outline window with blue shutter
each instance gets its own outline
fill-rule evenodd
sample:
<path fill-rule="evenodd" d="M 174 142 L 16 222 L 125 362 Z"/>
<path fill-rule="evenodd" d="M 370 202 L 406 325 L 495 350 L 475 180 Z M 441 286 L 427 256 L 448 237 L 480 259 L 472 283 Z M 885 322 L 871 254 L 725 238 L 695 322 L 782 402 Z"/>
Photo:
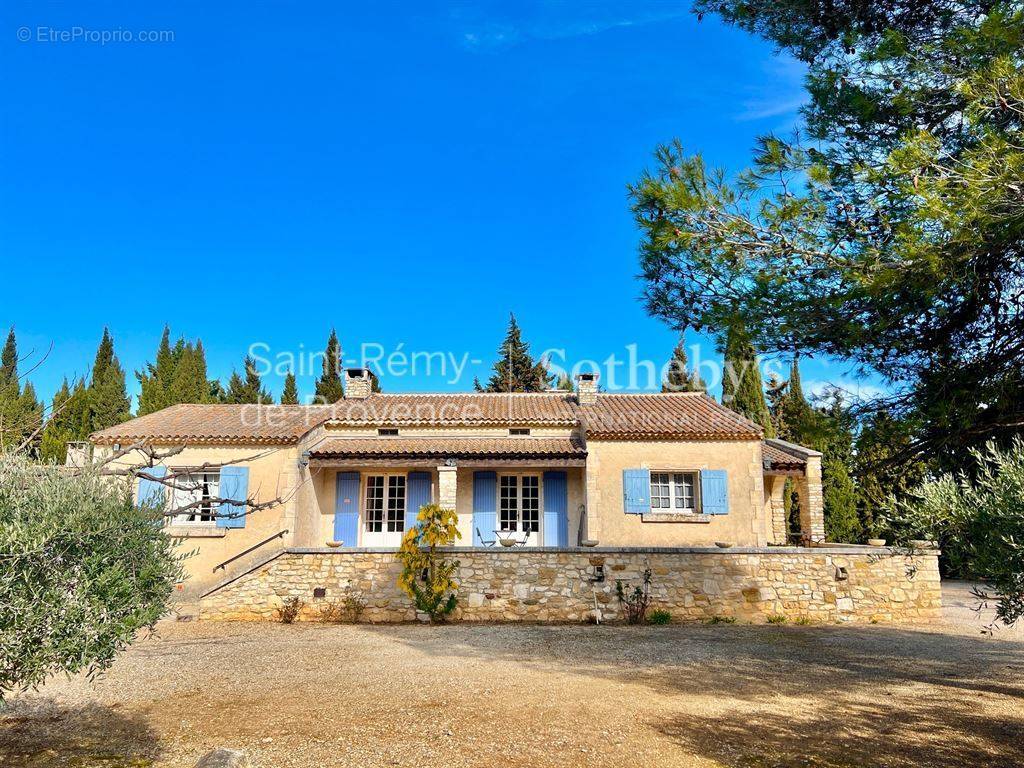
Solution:
<path fill-rule="evenodd" d="M 219 487 L 218 494 L 221 498 L 243 503 L 237 504 L 228 501 L 220 502 L 216 522 L 217 527 L 234 528 L 244 528 L 246 523 L 246 507 L 244 500 L 248 498 L 249 469 L 243 466 L 223 466 L 220 471 Z"/>
<path fill-rule="evenodd" d="M 333 534 L 334 541 L 342 542 L 345 547 L 358 547 L 358 526 L 360 483 L 360 476 L 358 472 L 338 472 L 336 478 L 336 499 Z"/>
<path fill-rule="evenodd" d="M 544 524 L 544 546 L 568 547 L 568 518 L 567 475 L 566 471 L 548 471 L 543 474 Z"/>
<path fill-rule="evenodd" d="M 431 492 L 432 480 L 429 472 L 409 472 L 407 480 L 406 511 L 403 530 L 407 531 L 415 526 L 417 517 L 421 507 L 431 503 Z"/>
<path fill-rule="evenodd" d="M 497 526 L 496 513 L 497 485 L 497 477 L 495 471 L 476 471 L 473 476 L 473 546 L 482 546 L 481 535 L 486 539 L 492 539 Z"/>
<path fill-rule="evenodd" d="M 624 510 L 626 514 L 641 514 L 649 512 L 651 508 L 649 495 L 650 491 L 650 473 L 648 469 L 624 469 L 623 477 Z"/>
<path fill-rule="evenodd" d="M 729 513 L 728 483 L 726 470 L 702 470 L 701 475 L 701 483 L 702 513 L 712 515 L 723 515 Z"/>
<path fill-rule="evenodd" d="M 167 486 L 154 479 L 140 478 L 138 487 L 137 502 L 140 506 L 162 507 L 166 503 Z M 167 470 L 165 466 L 155 466 L 141 471 L 155 478 L 165 478 Z"/>

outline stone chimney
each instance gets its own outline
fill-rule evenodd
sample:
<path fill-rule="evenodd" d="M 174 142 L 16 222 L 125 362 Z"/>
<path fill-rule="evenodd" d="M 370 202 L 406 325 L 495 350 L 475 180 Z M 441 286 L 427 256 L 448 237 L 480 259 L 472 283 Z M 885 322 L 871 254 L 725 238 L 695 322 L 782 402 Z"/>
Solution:
<path fill-rule="evenodd" d="M 598 384 L 599 374 L 595 373 L 580 373 L 575 376 L 576 383 L 577 401 L 581 406 L 590 405 L 596 403 L 598 391 Z"/>
<path fill-rule="evenodd" d="M 372 377 L 369 368 L 347 368 L 344 372 L 344 396 L 346 400 L 359 400 L 366 399 L 372 393 Z"/>

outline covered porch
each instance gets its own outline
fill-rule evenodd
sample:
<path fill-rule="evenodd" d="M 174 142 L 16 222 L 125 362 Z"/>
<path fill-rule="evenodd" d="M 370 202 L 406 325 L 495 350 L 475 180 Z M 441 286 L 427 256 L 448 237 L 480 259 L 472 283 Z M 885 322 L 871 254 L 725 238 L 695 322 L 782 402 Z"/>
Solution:
<path fill-rule="evenodd" d="M 585 448 L 576 437 L 342 437 L 327 439 L 309 451 L 309 470 L 314 496 L 308 545 L 344 548 L 399 547 L 405 531 L 413 526 L 420 507 L 432 502 L 457 511 L 462 546 L 498 546 L 499 539 L 514 540 L 519 547 L 574 546 L 584 537 Z"/>

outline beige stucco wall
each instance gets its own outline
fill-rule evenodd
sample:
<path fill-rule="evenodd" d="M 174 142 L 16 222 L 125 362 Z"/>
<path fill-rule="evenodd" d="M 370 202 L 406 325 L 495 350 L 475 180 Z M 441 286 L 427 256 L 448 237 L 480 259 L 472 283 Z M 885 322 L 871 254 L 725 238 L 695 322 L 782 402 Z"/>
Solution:
<path fill-rule="evenodd" d="M 761 441 L 701 441 L 681 442 L 659 441 L 608 441 L 588 440 L 588 475 L 586 491 L 588 538 L 597 540 L 601 546 L 706 546 L 721 541 L 743 546 L 765 546 L 769 538 L 768 520 L 765 510 Z M 729 514 L 712 516 L 705 522 L 645 522 L 640 515 L 624 513 L 623 469 L 644 468 L 655 470 L 684 470 L 723 469 L 728 472 Z"/>
<path fill-rule="evenodd" d="M 249 468 L 249 496 L 259 503 L 281 498 L 284 503 L 246 515 L 245 528 L 233 528 L 173 526 L 167 529 L 174 535 L 185 534 L 177 544 L 177 551 L 185 556 L 183 564 L 186 579 L 179 587 L 180 596 L 188 597 L 223 578 L 225 571 L 212 572 L 214 567 L 268 537 L 285 529 L 290 530 L 286 536 L 266 546 L 268 550 L 279 549 L 292 543 L 296 510 L 295 487 L 298 478 L 295 449 L 291 447 L 195 445 L 189 447 L 162 462 L 171 469 L 193 467 L 204 464 L 220 465 L 232 463 Z M 144 462 L 140 454 L 128 454 L 117 463 L 124 466 L 138 466 Z M 177 446 L 154 445 L 156 451 L 167 451 Z M 109 449 L 101 449 L 96 456 L 109 455 Z"/>
<path fill-rule="evenodd" d="M 334 514 L 336 499 L 336 477 L 338 472 L 359 472 L 364 477 L 369 474 L 385 472 L 429 471 L 432 478 L 432 494 L 434 501 L 439 499 L 437 468 L 432 467 L 396 465 L 392 467 L 354 467 L 337 470 L 328 468 L 314 469 L 310 474 L 316 509 L 316 533 L 307 541 L 301 542 L 307 546 L 322 546 L 333 539 Z M 535 473 L 541 475 L 541 513 L 543 517 L 543 478 L 544 468 L 519 468 L 512 466 L 476 467 L 458 467 L 456 471 L 456 512 L 459 520 L 458 527 L 462 537 L 458 544 L 469 546 L 473 541 L 473 475 L 475 471 L 490 470 L 499 473 Z M 569 545 L 576 545 L 579 526 L 580 510 L 584 497 L 583 468 L 566 467 L 568 491 Z M 362 533 L 362 516 L 365 504 L 365 487 L 361 482 L 360 507 L 360 530 Z M 484 531 L 484 536 L 491 537 L 491 531 Z"/>

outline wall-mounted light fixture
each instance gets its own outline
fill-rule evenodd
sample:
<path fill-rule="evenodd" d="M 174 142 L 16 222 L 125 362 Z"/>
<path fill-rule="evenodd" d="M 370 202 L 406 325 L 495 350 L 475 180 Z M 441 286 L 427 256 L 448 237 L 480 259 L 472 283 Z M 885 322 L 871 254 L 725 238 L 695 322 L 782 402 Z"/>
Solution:
<path fill-rule="evenodd" d="M 311 456 L 310 451 L 307 450 L 302 453 L 297 463 L 299 469 L 304 469 L 309 465 Z"/>

